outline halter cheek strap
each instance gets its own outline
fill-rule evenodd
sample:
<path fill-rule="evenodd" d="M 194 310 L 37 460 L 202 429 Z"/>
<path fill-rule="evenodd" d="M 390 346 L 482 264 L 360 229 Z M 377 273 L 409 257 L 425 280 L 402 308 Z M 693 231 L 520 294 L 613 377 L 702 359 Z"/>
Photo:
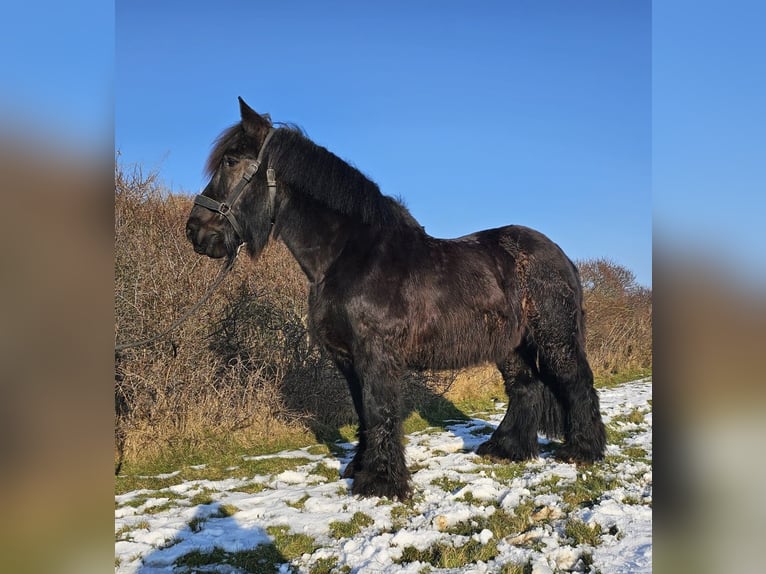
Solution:
<path fill-rule="evenodd" d="M 202 194 L 196 196 L 193 203 L 220 214 L 227 219 L 238 236 L 241 242 L 245 242 L 242 229 L 232 211 L 233 207 L 260 167 L 265 151 L 270 140 L 276 130 L 272 127 L 264 140 L 256 160 L 248 164 L 241 179 L 235 188 L 224 201 L 220 202 Z M 276 180 L 274 168 L 267 168 L 267 182 L 269 193 L 269 208 L 273 208 L 276 192 Z"/>

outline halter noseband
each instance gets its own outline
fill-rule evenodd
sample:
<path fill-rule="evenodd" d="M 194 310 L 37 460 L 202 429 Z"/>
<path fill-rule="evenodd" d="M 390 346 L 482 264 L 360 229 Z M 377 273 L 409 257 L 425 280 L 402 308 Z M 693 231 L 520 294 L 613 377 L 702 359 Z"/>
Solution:
<path fill-rule="evenodd" d="M 271 128 L 266 137 L 263 143 L 256 160 L 249 163 L 240 181 L 235 188 L 223 202 L 219 202 L 209 197 L 201 194 L 194 197 L 194 204 L 205 208 L 220 214 L 226 218 L 229 222 L 241 241 L 244 242 L 244 236 L 241 228 L 232 211 L 232 208 L 238 200 L 244 189 L 248 186 L 261 164 L 268 143 L 276 130 L 275 128 Z M 276 192 L 276 183 L 275 172 L 273 168 L 267 168 L 267 182 L 269 193 L 269 205 L 273 204 Z"/>

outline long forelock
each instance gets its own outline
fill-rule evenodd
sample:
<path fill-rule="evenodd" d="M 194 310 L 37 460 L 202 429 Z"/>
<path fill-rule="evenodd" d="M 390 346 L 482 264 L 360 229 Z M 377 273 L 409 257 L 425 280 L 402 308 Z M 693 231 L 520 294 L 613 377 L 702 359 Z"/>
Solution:
<path fill-rule="evenodd" d="M 208 178 L 212 177 L 220 165 L 225 154 L 242 146 L 245 139 L 244 133 L 240 123 L 236 123 L 223 131 L 216 139 L 213 146 L 205 166 L 205 173 Z"/>

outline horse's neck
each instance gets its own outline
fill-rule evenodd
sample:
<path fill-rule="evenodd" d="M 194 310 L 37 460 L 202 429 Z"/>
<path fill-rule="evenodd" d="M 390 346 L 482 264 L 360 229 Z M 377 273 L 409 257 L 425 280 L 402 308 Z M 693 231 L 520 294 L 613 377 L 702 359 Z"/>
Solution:
<path fill-rule="evenodd" d="M 289 199 L 280 211 L 275 223 L 279 237 L 286 245 L 311 283 L 321 282 L 326 272 L 344 248 L 350 236 L 348 223 L 345 218 L 314 202 L 301 201 L 294 197 Z"/>

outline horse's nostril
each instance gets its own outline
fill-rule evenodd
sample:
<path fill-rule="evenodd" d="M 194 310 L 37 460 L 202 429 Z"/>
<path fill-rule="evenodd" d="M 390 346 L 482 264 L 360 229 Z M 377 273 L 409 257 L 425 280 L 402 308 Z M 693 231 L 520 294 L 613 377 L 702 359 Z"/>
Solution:
<path fill-rule="evenodd" d="M 190 222 L 186 224 L 186 235 L 188 240 L 193 242 L 197 227 Z"/>

